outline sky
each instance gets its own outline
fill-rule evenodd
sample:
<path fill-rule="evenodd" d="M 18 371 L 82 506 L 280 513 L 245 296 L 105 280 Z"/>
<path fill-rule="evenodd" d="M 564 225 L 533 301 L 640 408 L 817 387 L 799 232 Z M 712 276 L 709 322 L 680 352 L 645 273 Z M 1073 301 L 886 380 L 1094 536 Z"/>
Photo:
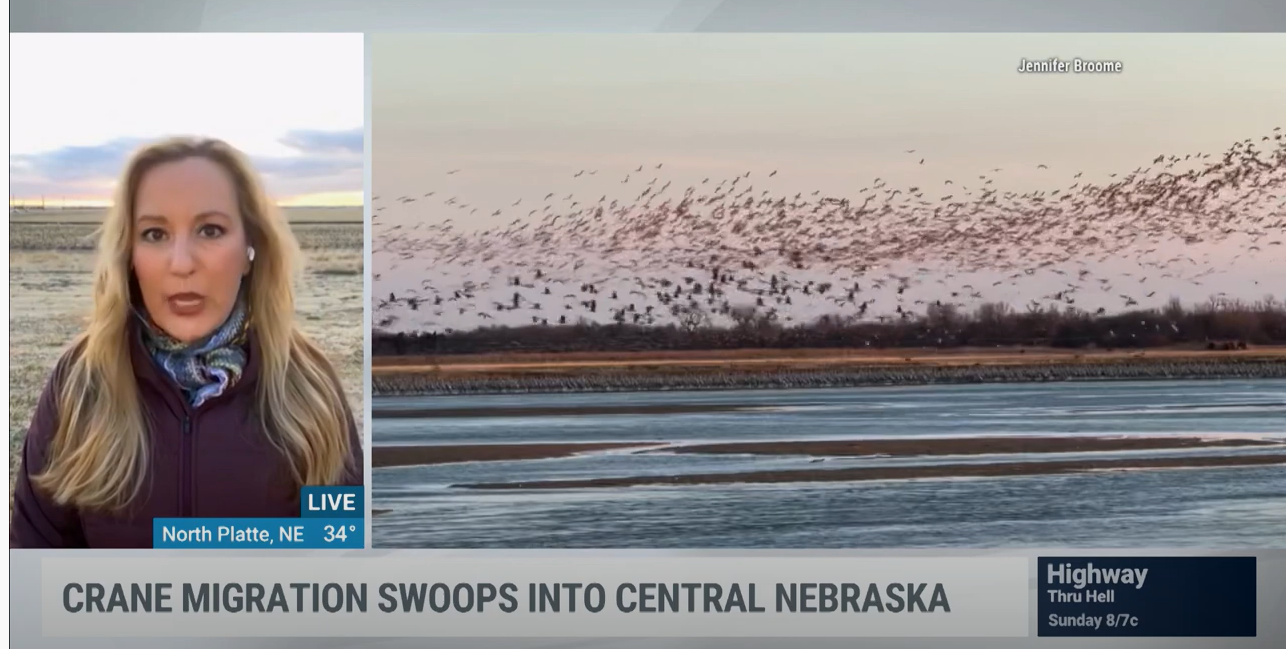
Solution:
<path fill-rule="evenodd" d="M 384 35 L 372 36 L 372 194 L 384 201 L 380 225 L 452 222 L 457 229 L 489 229 L 522 218 L 550 192 L 592 203 L 602 194 L 632 202 L 640 189 L 620 181 L 638 167 L 680 188 L 752 171 L 759 187 L 780 195 L 817 191 L 850 197 L 879 177 L 891 187 L 942 186 L 946 179 L 969 181 L 997 167 L 996 188 L 1022 192 L 1065 188 L 1077 182 L 1109 183 L 1109 175 L 1148 166 L 1160 154 L 1221 153 L 1238 140 L 1261 137 L 1286 124 L 1286 86 L 1271 70 L 1286 68 L 1286 35 L 1122 34 L 906 34 Z M 1283 267 L 1262 256 L 1237 258 L 1241 250 L 1230 244 L 1208 256 L 1240 274 L 1216 286 L 1245 286 L 1254 299 L 1268 286 L 1286 285 Z M 1019 60 L 1051 57 L 1121 61 L 1122 74 L 1018 74 Z M 429 270 L 405 259 L 376 257 L 376 294 L 414 289 Z M 446 196 L 472 207 L 465 211 L 442 203 Z M 1184 297 L 1203 300 L 1208 284 Z M 579 170 L 598 170 L 594 176 L 573 177 Z M 416 197 L 415 203 L 396 203 L 400 196 Z"/>
<path fill-rule="evenodd" d="M 781 169 L 780 189 L 840 191 L 858 181 L 883 176 L 891 186 L 1005 166 L 1008 189 L 1042 189 L 1084 170 L 1087 176 L 1129 170 L 1163 152 L 1221 151 L 1236 140 L 1266 133 L 1286 120 L 1286 86 L 1269 71 L 1286 63 L 1286 37 L 1279 35 L 1086 35 L 928 34 L 792 35 L 376 35 L 372 47 L 373 194 L 398 194 L 437 189 L 463 195 L 489 195 L 496 207 L 573 181 L 567 171 L 588 164 L 625 172 L 644 162 L 665 163 L 675 184 L 712 175 L 726 178 L 743 171 Z M 1026 75 L 1015 72 L 1020 59 L 1053 56 L 1121 60 L 1125 72 L 1111 75 Z M 925 166 L 904 153 L 910 148 L 923 152 Z M 463 167 L 447 184 L 444 171 Z M 449 218 L 424 211 L 418 218 Z"/>
<path fill-rule="evenodd" d="M 11 34 L 10 200 L 39 204 L 43 196 L 47 206 L 105 205 L 129 154 L 143 143 L 168 135 L 197 135 L 222 138 L 251 156 L 272 194 L 281 204 L 361 205 L 363 200 L 364 47 L 362 34 L 16 34 Z"/>

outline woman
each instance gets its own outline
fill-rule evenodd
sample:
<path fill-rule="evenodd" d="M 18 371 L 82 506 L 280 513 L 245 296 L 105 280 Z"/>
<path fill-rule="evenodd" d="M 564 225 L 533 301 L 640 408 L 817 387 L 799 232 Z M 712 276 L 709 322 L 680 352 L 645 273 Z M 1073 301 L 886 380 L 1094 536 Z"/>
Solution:
<path fill-rule="evenodd" d="M 241 154 L 218 140 L 171 139 L 142 149 L 129 161 L 101 233 L 89 325 L 60 359 L 38 403 L 23 449 L 15 487 L 10 547 L 151 548 L 153 517 L 298 517 L 301 485 L 363 485 L 362 446 L 338 376 L 324 354 L 299 330 L 294 319 L 293 266 L 299 253 L 291 231 Z"/>

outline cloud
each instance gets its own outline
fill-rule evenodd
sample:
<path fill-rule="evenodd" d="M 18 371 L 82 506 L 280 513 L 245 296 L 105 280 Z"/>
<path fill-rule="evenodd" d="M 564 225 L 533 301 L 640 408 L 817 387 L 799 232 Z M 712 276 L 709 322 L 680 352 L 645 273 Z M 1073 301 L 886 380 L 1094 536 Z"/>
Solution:
<path fill-rule="evenodd" d="M 295 195 L 326 192 L 362 190 L 364 182 L 364 132 L 361 128 L 341 131 L 294 130 L 278 141 L 282 144 L 298 152 L 294 156 L 256 157 L 254 161 L 270 188 L 280 188 L 277 195 Z"/>
<path fill-rule="evenodd" d="M 362 128 L 339 131 L 300 130 L 291 132 L 280 139 L 280 143 L 295 151 L 295 155 L 272 156 L 254 155 L 251 160 L 274 196 L 284 198 L 316 193 L 361 191 L 363 185 L 364 156 Z M 15 197 L 64 196 L 83 198 L 108 198 L 129 156 L 152 138 L 120 138 L 95 145 L 65 147 L 43 152 L 10 156 L 10 191 Z"/>
<path fill-rule="evenodd" d="M 323 179 L 362 171 L 362 159 L 358 157 L 260 157 L 253 158 L 257 171 L 265 177 L 274 177 L 286 180 Z M 348 186 L 346 189 L 359 189 Z"/>
<path fill-rule="evenodd" d="M 362 128 L 342 131 L 299 130 L 290 132 L 278 142 L 296 151 L 298 155 L 269 157 L 260 156 L 255 159 L 256 166 L 264 176 L 292 182 L 297 181 L 348 178 L 355 175 L 360 179 L 363 170 L 364 150 L 364 134 Z M 360 184 L 356 187 L 346 187 L 350 190 L 360 188 Z"/>
<path fill-rule="evenodd" d="M 120 173 L 128 156 L 147 140 L 137 138 L 122 138 L 91 146 L 71 146 L 40 153 L 15 155 L 10 157 L 11 193 L 22 198 L 53 194 L 76 195 L 97 194 L 110 187 Z"/>
<path fill-rule="evenodd" d="M 342 131 L 296 130 L 289 133 L 281 139 L 281 143 L 297 150 L 303 154 L 334 155 L 339 154 L 364 155 L 364 131 L 360 128 Z"/>

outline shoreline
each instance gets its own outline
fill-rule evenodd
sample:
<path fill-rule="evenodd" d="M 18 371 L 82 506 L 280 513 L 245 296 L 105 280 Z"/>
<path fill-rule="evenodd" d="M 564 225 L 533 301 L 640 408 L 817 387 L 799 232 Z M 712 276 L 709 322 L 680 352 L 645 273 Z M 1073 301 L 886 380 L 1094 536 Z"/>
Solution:
<path fill-rule="evenodd" d="M 723 363 L 739 364 L 774 362 L 787 362 L 895 364 L 906 362 L 938 364 L 990 364 L 1016 361 L 1022 363 L 1053 361 L 1108 362 L 1143 358 L 1162 359 L 1286 358 L 1286 345 L 1267 345 L 1235 350 L 1212 350 L 1193 345 L 1114 349 L 1070 348 L 1040 346 L 923 348 L 815 347 L 721 349 L 701 350 L 523 352 L 498 352 L 463 354 L 373 356 L 373 367 L 376 372 L 384 372 L 475 369 L 500 367 L 521 369 L 539 366 L 668 365 Z"/>
<path fill-rule="evenodd" d="M 832 361 L 819 367 L 817 361 L 782 360 L 735 366 L 726 362 L 676 367 L 660 364 L 626 367 L 608 363 L 592 366 L 570 366 L 555 370 L 543 365 L 535 369 L 506 369 L 454 371 L 444 364 L 438 371 L 412 371 L 399 368 L 371 373 L 373 396 L 412 396 L 557 393 L 843 388 L 852 387 L 1113 381 L 1286 379 L 1286 355 L 1244 357 L 1222 356 L 1217 358 L 1133 357 L 1088 361 L 1075 359 L 1004 362 L 964 364 L 910 360 L 901 364 Z"/>
<path fill-rule="evenodd" d="M 1267 447 L 1286 447 L 1286 440 L 1274 441 L 1248 436 L 1212 438 L 1173 435 L 1137 436 L 1013 436 L 895 439 L 815 440 L 678 444 L 660 441 L 429 445 L 372 446 L 372 468 L 436 465 L 458 463 L 563 458 L 589 452 L 633 449 L 634 454 L 757 455 L 767 456 L 844 457 L 880 456 L 897 457 L 1003 454 L 1054 454 L 1067 453 Z"/>
<path fill-rule="evenodd" d="M 1136 458 L 1091 460 L 883 467 L 864 467 L 840 469 L 792 470 L 607 478 L 496 483 L 472 483 L 452 484 L 452 488 L 477 491 L 525 491 L 571 489 L 595 489 L 646 486 L 672 486 L 847 482 L 944 478 L 1007 477 L 1084 473 L 1097 471 L 1266 466 L 1286 465 L 1286 454 L 1230 456 Z"/>

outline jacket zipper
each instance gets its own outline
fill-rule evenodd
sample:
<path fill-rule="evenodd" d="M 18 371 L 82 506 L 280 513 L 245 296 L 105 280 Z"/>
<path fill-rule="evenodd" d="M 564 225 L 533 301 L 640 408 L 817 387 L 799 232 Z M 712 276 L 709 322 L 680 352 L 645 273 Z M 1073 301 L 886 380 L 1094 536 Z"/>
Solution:
<path fill-rule="evenodd" d="M 180 499 L 181 517 L 194 517 L 193 494 L 192 484 L 194 480 L 193 457 L 193 446 L 191 417 L 185 413 L 182 420 L 180 488 Z"/>

